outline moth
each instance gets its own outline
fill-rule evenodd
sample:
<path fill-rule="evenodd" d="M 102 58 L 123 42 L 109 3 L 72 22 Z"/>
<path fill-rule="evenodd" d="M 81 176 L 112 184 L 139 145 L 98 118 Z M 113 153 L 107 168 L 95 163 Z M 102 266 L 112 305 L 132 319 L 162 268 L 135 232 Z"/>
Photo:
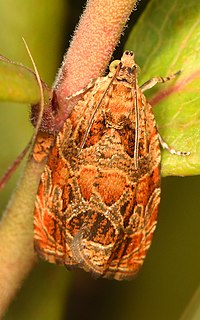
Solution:
<path fill-rule="evenodd" d="M 160 140 L 151 106 L 144 96 L 143 91 L 150 88 L 158 82 L 164 82 L 175 76 L 163 78 L 154 78 L 139 88 L 137 77 L 137 68 L 132 51 L 125 51 L 120 61 L 112 61 L 109 74 L 94 81 L 83 91 L 80 99 L 62 128 L 56 137 L 41 179 L 36 200 L 34 219 L 34 246 L 39 256 L 52 263 L 64 265 L 69 269 L 79 267 L 90 272 L 96 277 L 101 277 L 119 280 L 130 279 L 136 275 L 141 267 L 151 243 L 156 226 L 158 210 L 160 199 Z"/>

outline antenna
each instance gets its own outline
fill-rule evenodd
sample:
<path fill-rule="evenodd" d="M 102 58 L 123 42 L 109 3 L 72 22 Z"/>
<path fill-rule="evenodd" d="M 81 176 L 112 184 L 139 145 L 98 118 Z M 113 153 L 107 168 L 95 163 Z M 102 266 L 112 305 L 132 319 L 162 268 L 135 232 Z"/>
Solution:
<path fill-rule="evenodd" d="M 32 56 L 28 46 L 24 38 L 22 36 L 22 39 L 25 45 L 27 51 L 32 63 L 35 73 L 39 88 L 40 92 L 40 112 L 39 112 L 37 124 L 35 128 L 35 131 L 31 140 L 33 146 L 34 143 L 42 121 L 42 118 L 44 110 L 44 93 L 41 79 L 35 63 Z"/>
<path fill-rule="evenodd" d="M 137 78 L 136 73 L 136 69 L 135 67 L 134 74 L 134 87 L 135 107 L 135 138 L 134 153 L 135 169 L 138 169 L 138 161 L 139 155 L 138 157 L 139 152 L 138 147 L 139 149 L 139 117 L 138 102 L 137 85 Z"/>
<path fill-rule="evenodd" d="M 108 92 L 108 91 L 116 77 L 116 76 L 120 69 L 121 65 L 120 63 L 119 63 L 114 74 L 111 79 L 111 80 L 103 94 L 94 111 L 89 121 L 89 123 L 80 146 L 80 149 L 78 153 L 79 156 L 85 144 L 89 133 L 91 128 L 94 121 L 95 116 L 100 107 L 103 100 Z"/>

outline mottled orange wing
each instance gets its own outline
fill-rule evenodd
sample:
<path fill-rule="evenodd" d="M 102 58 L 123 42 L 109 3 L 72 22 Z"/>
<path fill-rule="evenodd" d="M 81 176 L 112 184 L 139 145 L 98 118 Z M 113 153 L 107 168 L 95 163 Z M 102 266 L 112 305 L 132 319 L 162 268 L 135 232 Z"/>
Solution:
<path fill-rule="evenodd" d="M 58 135 L 41 178 L 35 209 L 34 227 L 35 248 L 39 255 L 48 261 L 65 265 L 70 268 L 78 266 L 98 276 L 120 280 L 129 279 L 135 275 L 142 265 L 154 233 L 160 197 L 160 151 L 159 140 L 153 113 L 151 107 L 138 87 L 136 75 L 136 66 L 132 52 L 126 51 L 116 69 L 112 70 L 107 77 L 97 79 L 93 85 L 83 93 L 83 97 L 77 104 Z"/>

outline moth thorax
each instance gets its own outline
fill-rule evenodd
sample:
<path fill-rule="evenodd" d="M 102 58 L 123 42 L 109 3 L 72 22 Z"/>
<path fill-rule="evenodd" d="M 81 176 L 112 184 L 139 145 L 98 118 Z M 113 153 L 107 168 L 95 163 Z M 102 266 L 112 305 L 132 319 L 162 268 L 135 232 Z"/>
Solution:
<path fill-rule="evenodd" d="M 106 126 L 112 128 L 119 129 L 117 130 L 123 129 L 129 120 L 129 115 L 128 113 L 126 114 L 112 113 L 111 111 L 107 111 L 106 110 L 105 115 Z"/>

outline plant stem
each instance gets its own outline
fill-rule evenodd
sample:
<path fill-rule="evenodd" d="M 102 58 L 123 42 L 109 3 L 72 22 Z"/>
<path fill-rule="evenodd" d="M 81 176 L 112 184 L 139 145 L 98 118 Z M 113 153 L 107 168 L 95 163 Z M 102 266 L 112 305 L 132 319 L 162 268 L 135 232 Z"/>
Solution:
<path fill-rule="evenodd" d="M 31 269 L 35 261 L 36 257 L 33 248 L 33 215 L 35 196 L 38 186 L 38 182 L 43 169 L 43 165 L 36 163 L 32 158 L 28 163 L 20 180 L 16 189 L 15 193 L 12 197 L 4 213 L 0 226 L 0 290 L 0 318 L 3 316 L 10 302 L 23 281 Z"/>

